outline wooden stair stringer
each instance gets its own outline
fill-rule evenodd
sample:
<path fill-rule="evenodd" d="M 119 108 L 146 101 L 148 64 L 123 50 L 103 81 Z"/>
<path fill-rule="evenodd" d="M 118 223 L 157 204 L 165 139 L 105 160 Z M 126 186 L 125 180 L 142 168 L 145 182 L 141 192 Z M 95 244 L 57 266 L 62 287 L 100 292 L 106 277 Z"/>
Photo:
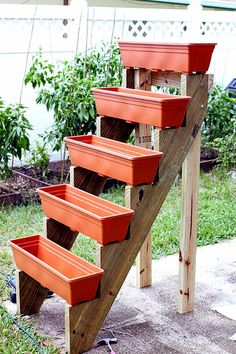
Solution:
<path fill-rule="evenodd" d="M 91 348 L 93 342 L 106 317 L 106 316 L 116 297 L 157 215 L 175 179 L 181 168 L 183 162 L 200 128 L 204 118 L 207 100 L 208 75 L 196 75 L 182 75 L 181 80 L 185 81 L 188 86 L 188 94 L 193 97 L 188 108 L 186 116 L 186 124 L 184 128 L 166 130 L 162 131 L 155 130 L 157 144 L 160 151 L 164 152 L 164 156 L 161 162 L 159 172 L 159 179 L 156 184 L 137 187 L 132 191 L 132 187 L 127 187 L 127 192 L 132 201 L 132 207 L 136 211 L 130 225 L 130 238 L 122 242 L 105 246 L 100 246 L 100 250 L 98 260 L 98 265 L 105 270 L 101 283 L 100 297 L 90 302 L 74 306 L 66 305 L 66 342 L 69 349 L 68 353 L 72 354 L 84 352 Z"/>

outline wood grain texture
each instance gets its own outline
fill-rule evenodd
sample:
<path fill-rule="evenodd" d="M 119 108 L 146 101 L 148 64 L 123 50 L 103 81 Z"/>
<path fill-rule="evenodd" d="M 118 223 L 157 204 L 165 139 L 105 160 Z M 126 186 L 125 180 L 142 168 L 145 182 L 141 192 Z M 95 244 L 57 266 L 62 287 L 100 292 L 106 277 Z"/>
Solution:
<path fill-rule="evenodd" d="M 151 229 L 150 229 L 140 250 L 136 259 L 136 286 L 139 288 L 149 287 L 152 283 L 152 233 Z M 152 149 L 152 127 L 148 125 L 142 124 L 137 124 L 135 128 L 135 145 L 138 146 L 150 149 Z M 144 90 L 151 91 L 151 71 L 144 69 L 136 69 L 134 73 L 134 78 L 135 88 Z M 126 202 L 127 207 L 131 206 Z"/>
<path fill-rule="evenodd" d="M 106 177 L 98 175 L 97 173 L 89 170 L 83 169 L 85 168 L 75 166 L 71 166 L 70 169 L 70 184 L 75 187 L 83 190 L 87 192 L 91 193 L 95 195 L 99 195 L 101 192 L 106 181 Z"/>
<path fill-rule="evenodd" d="M 156 71 L 151 73 L 151 84 L 155 86 L 159 86 L 171 88 L 180 88 L 181 86 L 181 73 L 173 72 L 160 71 Z"/>
<path fill-rule="evenodd" d="M 197 220 L 199 184 L 200 164 L 200 144 L 201 140 L 200 131 L 196 133 L 196 137 L 182 165 L 182 200 L 180 242 L 179 257 L 179 282 L 178 305 L 178 313 L 185 313 L 193 310 L 194 306 L 195 281 L 196 263 L 197 231 Z M 181 81 L 181 95 L 190 95 L 192 96 L 191 100 L 192 104 L 187 111 L 186 119 L 190 119 L 187 117 L 196 110 L 194 105 L 196 100 L 194 93 L 192 94 L 191 81 L 185 80 L 185 77 Z M 209 78 L 207 84 L 199 83 L 206 92 L 206 96 L 213 80 L 212 75 L 207 77 Z M 202 108 L 206 114 L 207 106 L 207 98 Z"/>
<path fill-rule="evenodd" d="M 70 250 L 72 247 L 77 237 L 78 233 L 79 232 L 73 231 L 68 227 L 55 220 L 50 218 L 44 217 L 44 234 L 47 238 L 56 243 L 62 247 L 68 250 Z"/>
<path fill-rule="evenodd" d="M 100 128 L 98 134 L 99 135 L 103 137 L 111 139 L 120 141 L 121 142 L 127 142 L 131 134 L 135 127 L 135 124 L 129 123 L 123 120 L 115 118 L 109 117 L 105 117 L 101 116 L 100 119 Z"/>
<path fill-rule="evenodd" d="M 185 313 L 193 310 L 194 306 L 195 281 L 196 261 L 197 235 L 197 218 L 199 182 L 200 166 L 200 131 L 197 135 L 183 164 L 182 171 L 182 201 L 181 224 L 179 259 L 179 285 L 178 308 L 178 313 Z"/>
<path fill-rule="evenodd" d="M 187 115 L 186 126 L 182 128 L 157 132 L 161 135 L 160 143 L 160 150 L 164 152 L 164 157 L 160 166 L 159 178 L 158 182 L 152 185 L 142 186 L 133 192 L 136 194 L 132 196 L 132 202 L 135 214 L 131 221 L 130 230 L 130 239 L 122 242 L 105 246 L 101 246 L 99 254 L 100 260 L 100 266 L 105 270 L 101 285 L 101 293 L 100 298 L 90 302 L 73 307 L 67 306 L 66 313 L 66 332 L 67 344 L 70 349 L 70 353 L 82 353 L 90 348 L 96 336 L 130 269 L 162 205 L 175 178 L 178 173 L 187 154 L 193 142 L 197 135 L 204 117 L 207 103 L 207 95 L 208 75 L 182 75 L 182 85 L 188 85 L 190 95 L 194 97 L 189 106 L 189 114 Z M 73 311 L 73 316 L 69 315 Z"/>
<path fill-rule="evenodd" d="M 17 306 L 17 310 L 20 315 L 31 315 L 37 313 L 40 309 L 48 293 L 48 289 L 41 286 L 41 284 L 39 283 L 24 272 L 16 268 L 16 288 Z"/>

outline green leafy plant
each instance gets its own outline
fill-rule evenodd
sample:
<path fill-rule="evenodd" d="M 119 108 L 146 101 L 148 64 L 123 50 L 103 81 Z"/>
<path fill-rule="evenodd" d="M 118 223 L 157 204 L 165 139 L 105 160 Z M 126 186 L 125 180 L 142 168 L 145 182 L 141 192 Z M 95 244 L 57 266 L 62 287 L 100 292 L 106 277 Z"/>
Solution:
<path fill-rule="evenodd" d="M 34 168 L 35 175 L 37 176 L 38 173 L 41 173 L 43 177 L 44 176 L 47 175 L 49 171 L 49 160 L 50 160 L 48 152 L 46 148 L 45 143 L 42 144 L 38 141 L 35 142 L 35 146 L 31 151 L 31 155 L 29 159 L 28 160 L 29 165 Z"/>
<path fill-rule="evenodd" d="M 236 132 L 236 98 L 230 97 L 229 91 L 225 90 L 218 85 L 214 86 L 209 95 L 208 102 L 208 108 L 206 116 L 204 122 L 202 130 L 203 136 L 203 142 L 208 143 L 212 142 L 217 138 L 224 138 L 229 135 Z"/>
<path fill-rule="evenodd" d="M 207 146 L 210 147 L 217 149 L 218 153 L 218 157 L 217 159 L 220 164 L 227 169 L 236 168 L 236 135 L 234 134 L 230 134 L 232 135 L 229 135 L 224 138 L 216 138 L 213 142 L 208 144 Z"/>
<path fill-rule="evenodd" d="M 204 122 L 202 129 L 203 145 L 208 148 L 216 148 L 218 151 L 218 160 L 223 166 L 227 168 L 231 168 L 236 166 L 236 98 L 230 97 L 229 91 L 225 90 L 218 85 L 214 86 L 209 95 L 208 104 L 208 110 Z"/>
<path fill-rule="evenodd" d="M 43 59 L 41 51 L 34 59 L 31 67 L 25 78 L 25 84 L 31 83 L 33 88 L 39 89 L 36 101 L 39 104 L 44 104 L 49 112 L 51 109 L 54 113 L 54 121 L 52 126 L 45 132 L 44 139 L 47 142 L 52 144 L 53 150 L 58 151 L 63 148 L 62 158 L 63 162 L 65 158 L 65 150 L 63 144 L 64 137 L 95 132 L 96 114 L 94 99 L 91 90 L 92 87 L 112 86 L 117 86 L 121 85 L 122 73 L 122 65 L 120 60 L 119 49 L 117 44 L 108 45 L 103 42 L 99 49 L 91 49 L 86 55 L 78 54 L 72 62 L 64 61 L 56 64 L 52 64 Z"/>
<path fill-rule="evenodd" d="M 22 104 L 18 104 L 6 106 L 0 97 L 0 178 L 4 179 L 12 174 L 11 169 L 14 164 L 14 159 L 17 158 L 21 160 L 24 153 L 29 150 L 30 145 L 29 138 L 29 131 L 32 127 L 25 115 L 26 108 Z"/>

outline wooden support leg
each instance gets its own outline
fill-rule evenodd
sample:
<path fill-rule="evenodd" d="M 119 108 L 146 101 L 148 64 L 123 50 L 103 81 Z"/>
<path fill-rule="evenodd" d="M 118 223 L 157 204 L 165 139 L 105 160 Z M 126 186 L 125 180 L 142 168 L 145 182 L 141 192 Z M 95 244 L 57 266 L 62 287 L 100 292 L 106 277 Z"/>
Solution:
<path fill-rule="evenodd" d="M 150 230 L 141 248 L 136 260 L 136 286 L 139 288 L 149 287 L 152 283 L 152 234 L 151 230 Z M 152 127 L 144 124 L 138 124 L 135 128 L 135 145 L 138 146 L 150 149 L 152 149 Z M 134 85 L 135 89 L 151 90 L 151 71 L 144 69 L 139 69 L 134 71 Z M 130 205 L 125 205 L 128 207 Z"/>
<path fill-rule="evenodd" d="M 17 307 L 18 313 L 22 315 L 29 315 L 37 313 L 40 309 L 48 293 L 48 289 L 41 286 L 38 282 L 22 271 L 16 269 L 16 287 Z"/>
<path fill-rule="evenodd" d="M 182 171 L 182 212 L 181 231 L 179 257 L 179 290 L 178 313 L 185 313 L 193 310 L 194 304 L 195 278 L 196 256 L 197 226 L 197 215 L 198 195 L 199 183 L 200 161 L 200 132 L 199 132 L 193 143 L 187 156 L 183 164 Z"/>
<path fill-rule="evenodd" d="M 150 230 L 144 242 L 136 259 L 136 285 L 138 288 L 142 288 L 147 287 L 152 285 L 152 234 L 151 230 Z"/>
<path fill-rule="evenodd" d="M 136 262 L 136 286 L 139 288 L 143 288 L 152 285 L 152 234 L 151 230 L 150 230 L 137 257 Z M 152 131 L 152 127 L 142 124 L 138 124 L 135 129 L 135 145 L 151 149 L 152 147 L 151 137 Z M 131 207 L 130 205 L 126 204 L 126 207 Z"/>
<path fill-rule="evenodd" d="M 180 313 L 188 312 L 193 310 L 194 302 L 195 280 L 196 256 L 197 219 L 197 210 L 199 183 L 200 161 L 200 131 L 197 133 L 193 132 L 195 138 L 183 164 L 182 169 L 182 206 L 181 229 L 179 259 L 179 288 L 178 311 Z M 190 115 L 194 112 L 198 103 L 192 84 L 192 75 L 181 75 L 181 94 L 192 96 L 191 103 L 186 114 L 186 120 L 188 120 Z M 204 83 L 203 80 L 200 85 L 205 91 L 206 95 L 206 99 L 201 106 L 202 111 L 206 113 L 207 105 L 207 98 L 209 82 Z"/>
<path fill-rule="evenodd" d="M 44 217 L 44 233 L 47 238 L 64 248 L 70 250 L 74 243 L 77 237 L 78 233 L 79 232 L 73 231 L 68 227 L 63 224 L 60 223 L 55 220 L 48 218 Z"/>

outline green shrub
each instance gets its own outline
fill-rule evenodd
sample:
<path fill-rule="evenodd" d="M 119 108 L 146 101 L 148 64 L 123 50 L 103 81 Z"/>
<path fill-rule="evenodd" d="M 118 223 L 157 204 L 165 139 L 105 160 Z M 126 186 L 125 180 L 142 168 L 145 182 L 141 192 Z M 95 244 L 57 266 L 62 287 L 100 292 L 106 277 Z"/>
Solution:
<path fill-rule="evenodd" d="M 24 153 L 29 150 L 30 145 L 29 138 L 29 131 L 32 127 L 25 115 L 26 108 L 21 104 L 18 104 L 6 106 L 0 97 L 0 178 L 4 179 L 10 175 L 11 175 L 10 161 L 13 168 L 15 158 L 21 159 Z"/>
<path fill-rule="evenodd" d="M 44 136 L 47 141 L 51 142 L 54 150 L 60 150 L 65 136 L 84 134 L 91 132 L 95 133 L 96 116 L 96 112 L 94 100 L 91 90 L 92 87 L 112 86 L 120 86 L 122 78 L 122 66 L 119 51 L 117 44 L 110 45 L 103 43 L 99 49 L 91 49 L 86 55 L 78 54 L 73 62 L 64 61 L 54 65 L 43 59 L 41 51 L 34 59 L 31 67 L 25 78 L 25 84 L 31 83 L 34 88 L 39 88 L 38 96 L 35 102 L 46 105 L 47 110 L 54 111 L 54 123 Z"/>
<path fill-rule="evenodd" d="M 230 97 L 230 93 L 228 91 L 217 85 L 213 87 L 213 88 L 209 95 L 208 104 L 208 108 L 206 116 L 203 124 L 202 131 L 202 139 L 204 147 L 212 148 L 216 148 L 218 151 L 218 160 L 223 166 L 227 168 L 231 168 L 236 166 L 236 98 Z"/>
<path fill-rule="evenodd" d="M 38 141 L 35 142 L 35 146 L 31 151 L 31 155 L 29 159 L 28 160 L 29 165 L 34 168 L 35 175 L 37 176 L 37 172 L 42 173 L 43 176 L 47 175 L 49 171 L 49 160 L 50 160 L 48 152 L 46 148 L 45 144 L 42 144 Z"/>

